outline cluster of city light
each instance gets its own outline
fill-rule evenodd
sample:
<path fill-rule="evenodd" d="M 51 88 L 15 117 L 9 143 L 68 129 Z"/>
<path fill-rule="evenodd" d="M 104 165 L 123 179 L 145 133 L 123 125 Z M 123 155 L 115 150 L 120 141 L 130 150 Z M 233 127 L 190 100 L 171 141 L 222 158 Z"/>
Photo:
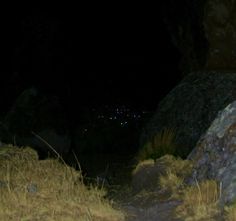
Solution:
<path fill-rule="evenodd" d="M 109 117 L 108 118 L 111 120 L 115 120 L 126 117 L 127 118 L 133 119 L 137 119 L 141 118 L 141 113 L 131 112 L 132 111 L 128 108 L 123 107 L 125 106 L 121 106 L 121 108 L 111 108 L 108 110 L 109 114 Z M 104 114 L 100 114 L 96 117 L 99 119 L 103 119 L 107 117 Z M 143 111 L 142 113 L 144 114 L 145 112 Z"/>
<path fill-rule="evenodd" d="M 101 122 L 105 122 L 114 121 L 118 123 L 121 127 L 126 127 L 128 126 L 130 121 L 132 121 L 132 122 L 141 120 L 144 115 L 148 113 L 149 112 L 143 111 L 132 111 L 131 109 L 124 106 L 116 107 L 106 106 L 103 108 L 98 110 L 94 108 L 91 110 L 95 113 L 95 122 L 94 122 L 96 125 L 96 119 L 100 121 Z M 88 130 L 86 127 L 84 130 L 85 134 Z"/>

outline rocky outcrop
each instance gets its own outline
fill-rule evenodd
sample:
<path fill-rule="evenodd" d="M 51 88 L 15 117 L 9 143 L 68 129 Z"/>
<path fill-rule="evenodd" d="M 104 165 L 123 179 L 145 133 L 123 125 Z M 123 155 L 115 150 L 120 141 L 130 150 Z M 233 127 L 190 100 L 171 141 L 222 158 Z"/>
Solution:
<path fill-rule="evenodd" d="M 224 205 L 236 201 L 236 186 L 235 182 L 236 178 L 236 115 L 236 100 L 234 102 L 230 104 L 222 111 L 220 111 L 218 115 L 206 132 L 201 138 L 198 143 L 196 147 L 189 156 L 189 159 L 193 160 L 194 170 L 191 178 L 191 182 L 200 181 L 207 179 L 215 179 L 221 184 L 222 190 L 220 202 Z"/>
<path fill-rule="evenodd" d="M 207 68 L 211 70 L 216 69 L 235 69 L 236 47 L 236 5 L 235 1 L 225 0 L 226 1 L 212 0 L 182 0 L 178 1 L 168 0 L 160 4 L 161 6 L 162 18 L 171 38 L 171 43 L 176 47 L 180 54 L 180 68 L 186 75 L 190 72 Z"/>
<path fill-rule="evenodd" d="M 225 0 L 227 1 L 211 0 L 206 1 L 204 16 L 204 21 L 203 23 L 205 31 L 205 34 L 209 44 L 209 51 L 207 57 L 207 65 L 206 63 L 207 68 L 213 69 L 220 68 L 235 69 L 236 67 L 235 61 L 236 57 L 236 13 L 236 5 L 235 1 Z"/>
<path fill-rule="evenodd" d="M 179 65 L 180 70 L 185 74 L 204 68 L 206 63 L 206 58 L 208 50 L 208 41 L 206 37 L 203 23 L 204 19 L 204 11 L 206 0 L 181 0 L 177 1 L 169 0 L 160 1 L 161 11 L 161 17 L 164 23 L 166 29 L 169 33 L 171 39 L 169 44 L 173 44 L 178 51 L 180 60 Z M 163 31 L 159 30 L 161 32 Z"/>
<path fill-rule="evenodd" d="M 19 146 L 30 146 L 38 150 L 41 154 L 46 155 L 51 152 L 49 145 L 51 145 L 59 154 L 63 154 L 67 153 L 70 149 L 71 144 L 71 140 L 67 118 L 58 98 L 54 96 L 46 96 L 40 93 L 34 88 L 29 89 L 24 91 L 18 98 L 13 106 L 11 110 L 6 116 L 3 122 L 4 127 L 3 128 L 5 133 L 0 134 L 2 135 L 1 139 L 5 142 L 12 143 Z"/>
<path fill-rule="evenodd" d="M 206 71 L 204 72 L 195 72 L 188 75 L 160 102 L 154 115 L 143 131 L 140 143 L 142 147 L 149 139 L 164 128 L 172 128 L 176 130 L 177 139 L 176 141 L 179 148 L 177 148 L 177 153 L 186 157 L 195 146 L 201 135 L 205 133 L 205 132 L 217 115 L 218 111 L 222 109 L 227 105 L 235 100 L 236 100 L 236 91 L 235 87 L 236 83 L 236 72 L 228 72 Z"/>

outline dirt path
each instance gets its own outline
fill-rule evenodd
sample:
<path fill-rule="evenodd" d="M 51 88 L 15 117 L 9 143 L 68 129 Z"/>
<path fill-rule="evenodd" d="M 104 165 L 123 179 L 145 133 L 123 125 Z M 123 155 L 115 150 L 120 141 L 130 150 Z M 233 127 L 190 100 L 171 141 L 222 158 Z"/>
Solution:
<path fill-rule="evenodd" d="M 119 188 L 113 196 L 110 198 L 119 204 L 120 209 L 124 211 L 127 215 L 126 221 L 182 221 L 179 219 L 175 218 L 174 212 L 176 207 L 181 203 L 180 201 L 168 199 L 168 197 L 165 193 L 155 192 L 146 192 L 135 194 L 132 192 L 132 188 L 129 186 L 124 186 Z"/>
<path fill-rule="evenodd" d="M 122 169 L 122 165 L 119 165 L 120 170 L 115 174 L 119 176 L 118 181 L 116 178 L 116 183 L 121 186 L 117 190 L 115 196 L 111 197 L 113 200 L 118 201 L 121 206 L 122 210 L 124 210 L 128 215 L 126 221 L 180 221 L 180 219 L 176 219 L 174 215 L 174 211 L 176 207 L 180 204 L 180 201 L 174 200 L 169 200 L 167 194 L 158 192 L 147 192 L 135 194 L 133 193 L 131 185 L 131 175 L 130 177 L 131 171 L 129 166 L 127 162 L 125 169 L 124 164 Z M 119 180 L 121 176 L 124 180 Z"/>
<path fill-rule="evenodd" d="M 136 194 L 132 193 L 132 189 L 130 185 L 130 176 L 132 169 L 130 163 L 131 159 L 128 157 L 111 156 L 110 155 L 106 156 L 102 155 L 102 160 L 97 155 L 94 159 L 89 158 L 89 161 L 85 161 L 85 163 L 90 161 L 90 165 L 85 166 L 90 169 L 92 175 L 98 172 L 100 166 L 103 171 L 107 164 L 109 164 L 109 170 L 111 175 L 112 187 L 109 191 L 111 191 L 108 197 L 113 201 L 118 202 L 120 208 L 126 212 L 128 216 L 126 221 L 175 221 L 180 220 L 174 218 L 173 212 L 176 207 L 180 202 L 172 200 L 164 200 L 169 197 L 161 196 L 156 192 L 141 194 Z M 102 164 L 97 165 L 97 162 L 104 162 L 104 165 Z M 94 166 L 94 169 L 89 167 Z M 112 162 L 108 162 L 112 160 Z"/>
<path fill-rule="evenodd" d="M 173 212 L 174 210 L 177 205 L 179 205 L 179 202 L 175 201 L 166 201 L 168 202 L 164 202 L 153 205 L 147 208 L 143 208 L 137 207 L 134 205 L 125 205 L 124 208 L 128 215 L 127 221 L 175 221 L 180 220 L 175 218 L 174 219 Z"/>

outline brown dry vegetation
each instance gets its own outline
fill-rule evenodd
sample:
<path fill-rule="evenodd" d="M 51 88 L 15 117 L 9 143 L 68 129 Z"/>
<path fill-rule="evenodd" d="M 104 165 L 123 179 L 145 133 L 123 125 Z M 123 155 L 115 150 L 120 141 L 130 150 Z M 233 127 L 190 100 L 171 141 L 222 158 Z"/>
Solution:
<path fill-rule="evenodd" d="M 177 146 L 175 141 L 176 139 L 176 133 L 174 129 L 170 128 L 166 128 L 161 131 L 153 136 L 139 151 L 136 158 L 137 158 L 138 161 L 142 161 L 150 158 L 155 160 L 158 158 L 167 154 L 174 154 L 176 151 Z"/>
<path fill-rule="evenodd" d="M 8 221 L 12 220 L 31 221 L 41 220 L 48 221 L 71 221 L 78 220 L 89 221 L 94 220 L 120 221 L 124 220 L 124 215 L 119 209 L 114 209 L 113 203 L 105 199 L 105 191 L 92 186 L 88 187 L 83 184 L 83 178 L 81 173 L 72 168 L 67 166 L 56 159 L 39 160 L 36 152 L 30 148 L 20 148 L 9 145 L 0 149 L 0 220 Z"/>
<path fill-rule="evenodd" d="M 159 186 L 162 194 L 164 190 L 164 196 L 159 194 L 155 195 L 154 193 L 142 191 L 137 194 L 136 197 L 139 197 L 139 200 L 146 202 L 146 197 L 148 199 L 152 199 L 152 202 L 156 202 L 155 197 L 157 200 L 166 200 L 170 199 L 175 200 L 182 202 L 175 210 L 175 216 L 181 220 L 189 221 L 206 220 L 218 220 L 217 218 L 222 218 L 223 214 L 226 218 L 223 220 L 232 221 L 236 220 L 236 207 L 232 206 L 225 208 L 224 214 L 218 205 L 218 202 L 220 197 L 221 191 L 217 182 L 213 180 L 208 180 L 198 183 L 196 179 L 196 185 L 188 186 L 185 182 L 185 178 L 191 174 L 192 170 L 192 162 L 188 160 L 183 160 L 170 155 L 166 155 L 154 161 L 155 160 L 147 160 L 139 163 L 133 172 L 133 176 L 134 175 L 143 170 L 150 170 L 150 168 L 158 167 L 160 170 L 156 177 L 150 177 L 156 180 L 156 186 Z"/>
<path fill-rule="evenodd" d="M 135 176 L 139 173 L 142 173 L 144 178 L 146 173 L 150 173 L 152 169 L 156 171 L 155 176 L 150 177 L 156 180 L 156 185 L 160 187 L 162 189 L 166 189 L 171 190 L 172 194 L 177 188 L 184 184 L 184 178 L 189 175 L 191 174 L 192 168 L 192 162 L 188 160 L 182 160 L 181 158 L 175 157 L 171 155 L 165 155 L 155 160 L 151 159 L 145 160 L 138 163 L 135 168 L 132 172 L 132 175 Z"/>
<path fill-rule="evenodd" d="M 225 221 L 235 221 L 236 219 L 236 205 L 234 202 L 232 205 L 225 207 L 225 211 L 224 209 L 225 215 Z"/>
<path fill-rule="evenodd" d="M 221 212 L 219 207 L 218 206 L 218 201 L 220 197 L 220 191 L 219 186 L 217 182 L 213 180 L 207 180 L 200 183 L 199 184 L 196 180 L 196 185 L 186 187 L 186 188 L 182 197 L 183 203 L 179 206 L 177 207 L 176 212 L 177 217 L 187 221 L 208 220 L 218 220 L 215 218 L 219 216 Z"/>

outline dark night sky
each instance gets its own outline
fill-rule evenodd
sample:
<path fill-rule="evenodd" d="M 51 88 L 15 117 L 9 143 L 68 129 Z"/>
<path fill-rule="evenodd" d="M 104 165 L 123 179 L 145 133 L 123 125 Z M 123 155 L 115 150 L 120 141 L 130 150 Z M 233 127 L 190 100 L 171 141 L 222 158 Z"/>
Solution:
<path fill-rule="evenodd" d="M 180 80 L 180 74 L 178 69 L 179 55 L 177 51 L 171 43 L 170 38 L 162 22 L 157 14 L 150 17 L 141 13 L 121 16 L 112 12 L 96 14 L 92 12 L 82 16 L 79 12 L 69 11 L 45 10 L 35 8 L 14 14 L 11 20 L 7 21 L 2 29 L 5 34 L 3 51 L 4 57 L 1 80 L 5 82 L 5 93 L 7 87 L 13 90 L 12 94 L 16 94 L 32 84 L 44 90 L 61 95 L 72 94 L 72 100 L 79 105 L 93 105 L 121 103 L 154 110 L 159 100 Z"/>

